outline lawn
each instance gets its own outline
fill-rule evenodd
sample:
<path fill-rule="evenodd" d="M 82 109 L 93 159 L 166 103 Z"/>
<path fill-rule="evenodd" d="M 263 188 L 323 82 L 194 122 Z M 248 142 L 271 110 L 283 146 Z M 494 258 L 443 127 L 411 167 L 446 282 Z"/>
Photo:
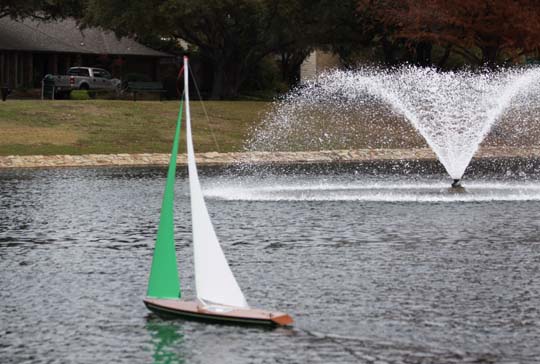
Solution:
<path fill-rule="evenodd" d="M 170 152 L 179 104 L 177 101 L 125 101 L 95 100 L 73 101 L 8 100 L 0 103 L 0 155 L 35 155 L 105 153 L 139 153 Z M 207 120 L 200 102 L 192 102 L 191 109 L 195 147 L 198 152 L 216 151 L 225 152 L 241 150 L 249 132 L 249 128 L 259 121 L 269 106 L 268 102 L 246 101 L 209 101 L 204 103 L 210 119 Z"/>
<path fill-rule="evenodd" d="M 170 151 L 179 105 L 179 101 L 163 101 L 77 100 L 53 101 L 27 100 L 10 100 L 0 103 L 0 155 L 26 155 L 138 153 L 166 153 Z M 250 146 L 260 150 L 281 150 L 285 151 L 331 149 L 394 148 L 415 148 L 427 146 L 423 138 L 405 118 L 389 111 L 387 106 L 375 105 L 371 108 L 365 105 L 336 112 L 334 107 L 321 103 L 291 117 L 291 124 L 282 129 L 270 123 L 259 131 L 270 130 L 268 139 L 263 132 L 258 143 Z M 192 102 L 192 117 L 195 147 L 198 152 L 218 151 L 222 152 L 241 151 L 250 135 L 250 129 L 259 123 L 265 114 L 271 107 L 271 103 L 260 101 L 206 101 L 205 106 L 210 120 L 207 120 L 200 102 Z M 540 139 L 540 130 L 534 117 L 514 118 L 512 113 L 502 118 L 484 141 L 482 146 L 537 146 Z M 185 143 L 181 142 L 181 152 L 185 151 Z"/>

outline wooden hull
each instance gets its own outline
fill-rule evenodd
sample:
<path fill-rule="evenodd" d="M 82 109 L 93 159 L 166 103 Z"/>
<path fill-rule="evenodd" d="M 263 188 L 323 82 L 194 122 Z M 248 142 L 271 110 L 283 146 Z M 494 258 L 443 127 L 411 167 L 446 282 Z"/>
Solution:
<path fill-rule="evenodd" d="M 159 315 L 183 317 L 182 318 L 188 319 L 217 322 L 221 323 L 276 326 L 281 326 L 293 324 L 293 319 L 287 314 L 280 312 L 272 312 L 258 309 L 228 308 L 224 308 L 224 310 L 215 310 L 203 307 L 199 303 L 192 301 L 175 300 L 165 299 L 157 299 L 145 298 L 144 302 L 147 308 Z"/>

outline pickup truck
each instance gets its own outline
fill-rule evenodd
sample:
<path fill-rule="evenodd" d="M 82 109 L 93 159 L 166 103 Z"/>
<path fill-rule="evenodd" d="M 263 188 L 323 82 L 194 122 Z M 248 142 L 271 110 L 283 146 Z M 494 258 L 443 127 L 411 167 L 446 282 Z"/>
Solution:
<path fill-rule="evenodd" d="M 109 72 L 101 68 L 85 67 L 72 67 L 67 71 L 67 75 L 47 75 L 49 81 L 54 82 L 55 89 L 55 93 L 59 95 L 67 95 L 73 90 L 77 89 L 86 90 L 106 89 L 111 90 L 119 90 L 121 86 L 121 80 L 113 78 Z"/>

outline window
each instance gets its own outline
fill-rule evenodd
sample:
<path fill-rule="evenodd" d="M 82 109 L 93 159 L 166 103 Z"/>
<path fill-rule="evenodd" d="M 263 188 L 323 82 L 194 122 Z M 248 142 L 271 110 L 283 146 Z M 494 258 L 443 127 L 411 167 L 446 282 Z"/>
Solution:
<path fill-rule="evenodd" d="M 84 76 L 88 77 L 89 76 L 89 72 L 88 69 L 80 68 L 70 68 L 67 73 L 68 75 L 73 76 Z"/>
<path fill-rule="evenodd" d="M 112 78 L 110 74 L 105 70 L 101 69 L 94 69 L 93 71 L 94 77 L 96 77 L 110 79 Z"/>

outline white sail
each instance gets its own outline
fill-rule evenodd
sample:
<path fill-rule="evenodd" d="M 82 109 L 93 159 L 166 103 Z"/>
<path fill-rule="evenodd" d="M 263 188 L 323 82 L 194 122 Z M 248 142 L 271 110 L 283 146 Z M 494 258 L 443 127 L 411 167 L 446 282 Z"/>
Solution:
<path fill-rule="evenodd" d="M 189 71 L 187 56 L 184 61 L 186 112 L 186 132 L 189 178 L 191 205 L 194 254 L 195 277 L 197 298 L 205 304 L 215 304 L 245 308 L 249 307 L 241 290 L 232 273 L 221 248 L 208 213 L 200 185 L 195 159 L 192 137 L 189 99 L 188 80 Z"/>

